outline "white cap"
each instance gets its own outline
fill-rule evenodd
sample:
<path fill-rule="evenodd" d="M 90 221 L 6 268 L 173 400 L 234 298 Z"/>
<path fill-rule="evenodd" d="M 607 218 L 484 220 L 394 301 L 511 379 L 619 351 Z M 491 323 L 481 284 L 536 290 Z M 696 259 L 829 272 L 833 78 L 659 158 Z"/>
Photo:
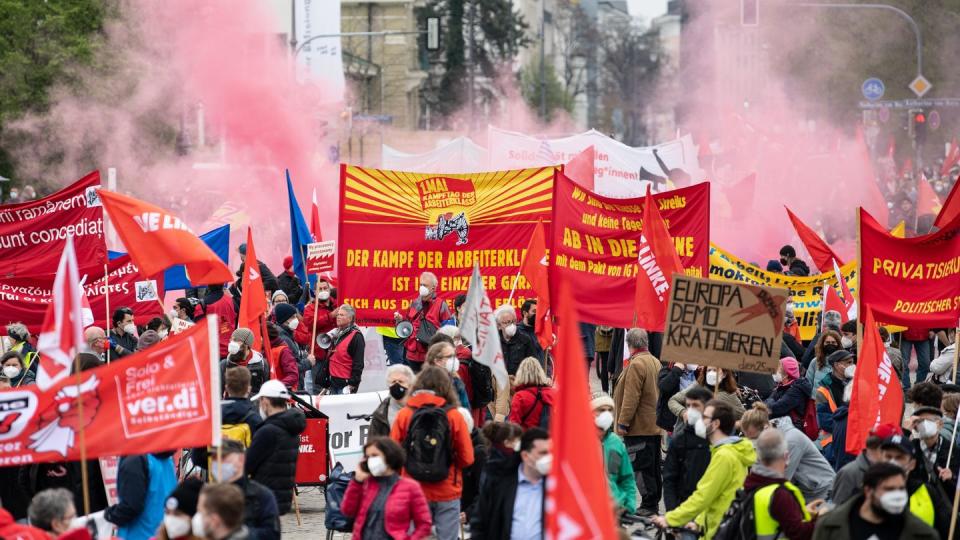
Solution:
<path fill-rule="evenodd" d="M 263 383 L 259 391 L 255 396 L 251 397 L 251 400 L 256 400 L 262 398 L 280 398 L 289 399 L 290 395 L 289 391 L 285 385 L 279 380 L 272 379 Z"/>

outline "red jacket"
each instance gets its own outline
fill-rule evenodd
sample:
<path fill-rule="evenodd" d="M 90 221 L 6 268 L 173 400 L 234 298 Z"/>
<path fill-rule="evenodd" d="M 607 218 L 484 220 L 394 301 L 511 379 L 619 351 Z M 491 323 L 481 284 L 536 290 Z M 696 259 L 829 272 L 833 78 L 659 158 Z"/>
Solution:
<path fill-rule="evenodd" d="M 451 432 L 453 461 L 447 479 L 433 483 L 420 483 L 423 491 L 428 501 L 435 502 L 451 501 L 461 498 L 463 483 L 462 470 L 474 463 L 474 449 L 469 430 L 462 414 L 455 407 L 446 412 Z M 442 407 L 446 405 L 446 401 L 442 398 L 429 393 L 419 393 L 408 398 L 407 406 L 399 411 L 392 427 L 390 435 L 392 439 L 403 445 L 414 410 L 426 404 L 431 404 Z"/>
<path fill-rule="evenodd" d="M 309 343 L 313 333 L 314 315 L 315 311 L 313 301 L 305 306 L 302 317 L 302 321 L 294 332 L 294 341 L 303 347 L 310 346 L 309 354 L 320 355 L 322 360 L 326 358 L 325 351 L 316 347 L 316 343 Z M 336 327 L 336 317 L 333 312 L 338 307 L 332 298 L 325 302 L 321 302 L 317 303 L 319 315 L 317 320 L 316 335 L 326 333 Z"/>
<path fill-rule="evenodd" d="M 284 342 L 282 338 L 279 337 L 271 342 L 271 377 L 279 380 L 286 386 L 291 389 L 296 390 L 298 385 L 299 377 L 299 369 L 295 358 L 292 352 Z"/>
<path fill-rule="evenodd" d="M 233 332 L 236 328 L 237 322 L 237 315 L 234 307 L 233 298 L 225 292 L 223 296 L 218 300 L 206 306 L 206 315 L 216 314 L 218 318 L 219 330 L 219 352 L 221 358 L 225 358 L 228 354 L 228 346 Z"/>
<path fill-rule="evenodd" d="M 390 537 L 397 540 L 414 540 L 428 537 L 432 526 L 431 514 L 425 497 L 417 481 L 401 477 L 391 491 L 387 498 L 384 511 L 384 528 Z M 380 489 L 380 483 L 372 478 L 362 483 L 351 480 L 341 503 L 341 510 L 344 515 L 355 518 L 352 539 L 360 540 L 368 512 Z M 414 531 L 408 535 L 410 522 L 414 524 Z"/>
<path fill-rule="evenodd" d="M 925 341 L 929 339 L 929 329 L 925 328 L 908 327 L 903 333 L 902 338 L 908 341 Z"/>
<path fill-rule="evenodd" d="M 7 510 L 0 508 L 0 538 L 7 540 L 49 540 L 50 536 L 44 530 L 34 527 L 16 523 L 12 516 Z"/>
<path fill-rule="evenodd" d="M 544 404 L 548 404 L 552 407 L 554 403 L 554 392 L 552 387 L 521 386 L 512 398 L 508 420 L 513 423 L 519 424 L 525 430 L 531 427 L 539 426 Z M 537 400 L 538 388 L 540 392 L 540 399 Z"/>

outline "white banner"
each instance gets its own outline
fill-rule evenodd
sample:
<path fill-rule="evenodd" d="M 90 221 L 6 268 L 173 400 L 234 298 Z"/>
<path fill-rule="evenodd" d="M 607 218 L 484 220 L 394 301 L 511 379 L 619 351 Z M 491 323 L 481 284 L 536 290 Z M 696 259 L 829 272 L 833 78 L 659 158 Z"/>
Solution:
<path fill-rule="evenodd" d="M 488 156 L 487 150 L 466 137 L 458 137 L 432 150 L 419 154 L 411 154 L 402 152 L 387 145 L 382 145 L 382 164 L 381 168 L 395 170 L 425 173 L 473 173 L 487 170 Z"/>
<path fill-rule="evenodd" d="M 341 33 L 340 24 L 341 20 L 340 1 L 322 0 L 294 0 L 295 10 L 295 21 L 297 48 L 302 46 L 296 60 L 307 68 L 301 72 L 322 83 L 325 91 L 332 97 L 331 101 L 343 101 L 345 82 L 341 51 L 341 37 L 319 38 L 307 43 L 313 36 L 336 34 Z"/>
<path fill-rule="evenodd" d="M 652 147 L 630 147 L 595 130 L 562 138 L 540 139 L 520 133 L 503 130 L 490 126 L 488 130 L 489 168 L 497 170 L 564 164 L 591 145 L 595 147 L 595 191 L 601 195 L 618 198 L 629 198 L 643 196 L 650 181 L 642 178 L 648 175 L 666 177 L 666 173 L 654 154 L 655 149 L 668 170 L 676 168 L 681 169 L 691 176 L 691 183 L 702 181 L 705 176 L 699 165 L 696 148 L 690 135 Z M 665 189 L 664 184 L 652 186 L 654 193 Z"/>
<path fill-rule="evenodd" d="M 329 448 L 330 462 L 334 465 L 338 462 L 343 464 L 345 471 L 353 471 L 363 455 L 363 446 L 367 442 L 370 420 L 361 417 L 371 415 L 384 399 L 389 397 L 388 391 L 341 395 L 314 396 L 313 400 L 314 406 L 329 417 Z"/>

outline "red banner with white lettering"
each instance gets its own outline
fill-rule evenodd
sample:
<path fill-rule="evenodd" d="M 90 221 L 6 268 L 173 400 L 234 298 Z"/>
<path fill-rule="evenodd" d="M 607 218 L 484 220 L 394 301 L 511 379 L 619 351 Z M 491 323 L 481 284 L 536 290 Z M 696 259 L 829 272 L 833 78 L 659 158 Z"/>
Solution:
<path fill-rule="evenodd" d="M 33 384 L 0 392 L 0 467 L 33 463 L 80 460 L 80 430 L 83 429 L 87 458 L 157 452 L 179 448 L 206 446 L 214 443 L 220 429 L 219 381 L 217 332 L 215 316 L 208 321 L 123 360 L 81 373 L 79 379 L 72 375 L 44 392 Z"/>
<path fill-rule="evenodd" d="M 512 287 L 517 286 L 512 301 L 516 307 L 536 295 L 525 277 L 517 277 L 526 247 L 539 219 L 549 221 L 554 167 L 466 174 L 426 174 L 372 169 L 343 165 L 341 169 L 340 230 L 336 250 L 340 298 L 357 309 L 357 323 L 365 325 L 394 325 L 394 311 L 405 312 L 417 295 L 421 272 L 432 271 L 439 279 L 438 293 L 442 298 L 452 300 L 457 294 L 466 292 L 474 264 L 479 263 L 484 279 L 484 287 L 494 305 L 499 306 L 508 300 Z"/>
<path fill-rule="evenodd" d="M 871 308 L 877 321 L 882 323 L 927 328 L 955 326 L 960 315 L 960 215 L 936 232 L 914 238 L 898 238 L 893 236 L 869 214 L 860 208 L 861 271 L 859 285 L 859 303 L 862 319 L 863 309 Z"/>
<path fill-rule="evenodd" d="M 163 316 L 163 309 L 159 301 L 164 295 L 163 273 L 158 274 L 155 279 L 147 279 L 130 260 L 128 254 L 109 262 L 109 276 L 105 280 L 102 266 L 95 272 L 80 272 L 80 278 L 94 317 L 94 325 L 104 328 L 110 326 L 108 321 L 106 292 L 109 286 L 109 303 L 111 311 L 121 307 L 130 307 L 134 312 L 136 324 L 145 325 L 151 318 Z M 0 332 L 7 323 L 23 322 L 34 335 L 39 332 L 48 306 L 52 298 L 53 276 L 46 278 L 0 278 Z"/>
<path fill-rule="evenodd" d="M 0 258 L 3 262 L 2 276 L 52 276 L 56 273 L 61 253 L 68 235 L 73 236 L 76 254 L 80 271 L 101 269 L 107 258 L 103 220 L 103 209 L 96 190 L 100 187 L 99 171 L 94 171 L 67 187 L 44 198 L 17 204 L 0 206 Z"/>
<path fill-rule="evenodd" d="M 558 171 L 554 184 L 551 262 L 551 283 L 555 284 L 562 280 L 570 282 L 579 320 L 600 325 L 628 328 L 634 325 L 634 301 L 638 271 L 645 271 L 638 265 L 644 197 L 623 199 L 604 197 L 585 190 Z M 709 267 L 709 183 L 701 183 L 692 186 L 653 195 L 675 245 L 687 276 L 708 276 Z"/>

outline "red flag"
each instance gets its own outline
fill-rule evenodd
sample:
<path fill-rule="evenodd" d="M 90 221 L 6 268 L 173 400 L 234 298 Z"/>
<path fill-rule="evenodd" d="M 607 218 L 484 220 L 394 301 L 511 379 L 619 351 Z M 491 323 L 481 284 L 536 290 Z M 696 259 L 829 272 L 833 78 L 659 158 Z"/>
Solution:
<path fill-rule="evenodd" d="M 835 288 L 827 282 L 823 282 L 823 294 L 824 298 L 822 303 L 823 307 L 822 311 L 824 314 L 828 311 L 836 311 L 840 313 L 842 322 L 846 322 L 849 320 L 848 309 L 844 302 L 840 297 Z"/>
<path fill-rule="evenodd" d="M 832 268 L 833 260 L 841 260 L 828 244 L 812 229 L 808 226 L 785 205 L 789 218 L 801 240 L 819 271 L 823 272 L 827 272 Z"/>
<path fill-rule="evenodd" d="M 252 228 L 248 228 L 247 243 L 247 249 L 242 280 L 242 295 L 237 319 L 239 327 L 250 329 L 254 335 L 253 350 L 260 350 L 262 342 L 260 318 L 267 312 L 267 304 L 264 285 L 260 274 L 258 260 L 256 256 L 252 233 Z"/>
<path fill-rule="evenodd" d="M 957 194 L 960 183 L 960 178 L 959 176 L 938 214 L 935 220 L 934 225 L 939 228 L 943 228 L 946 224 L 950 222 L 960 214 L 960 195 Z"/>
<path fill-rule="evenodd" d="M 949 173 L 950 169 L 960 161 L 960 147 L 955 136 L 951 141 L 949 149 L 940 170 L 940 175 L 945 176 Z"/>
<path fill-rule="evenodd" d="M 226 283 L 234 280 L 230 270 L 204 242 L 181 220 L 164 209 L 127 196 L 101 189 L 98 193 L 103 205 L 128 252 L 143 275 L 154 276 L 174 265 L 184 264 L 189 282 L 198 285 L 203 284 Z"/>
<path fill-rule="evenodd" d="M 546 521 L 546 537 L 557 539 L 602 539 L 615 538 L 612 504 L 605 474 L 599 438 L 595 436 L 596 430 L 594 419 L 588 400 L 590 389 L 582 364 L 583 352 L 579 335 L 579 329 L 567 282 L 561 282 L 559 290 L 560 309 L 558 318 L 560 325 L 555 364 L 556 383 L 551 426 L 553 463 L 547 484 Z"/>
<path fill-rule="evenodd" d="M 849 288 L 847 281 L 843 276 L 837 261 L 832 260 L 833 270 L 842 294 L 842 301 L 846 308 L 843 320 L 845 321 L 857 318 L 857 303 Z"/>
<path fill-rule="evenodd" d="M 575 156 L 563 167 L 563 171 L 569 178 L 573 180 L 579 185 L 591 191 L 594 191 L 595 167 L 595 149 L 592 144 Z"/>
<path fill-rule="evenodd" d="M 875 324 L 872 310 L 868 306 L 865 310 L 863 337 L 854 378 L 848 418 L 848 425 L 845 451 L 856 456 L 865 448 L 866 439 L 870 431 L 882 424 L 900 425 L 903 400 L 902 389 Z"/>
<path fill-rule="evenodd" d="M 636 285 L 635 301 L 636 325 L 651 331 L 663 331 L 665 323 L 668 300 L 674 273 L 683 273 L 684 269 L 680 261 L 675 244 L 660 213 L 658 206 L 654 201 L 648 184 L 644 204 L 642 231 L 638 245 L 638 273 Z"/>
<path fill-rule="evenodd" d="M 532 288 L 538 296 L 537 314 L 535 325 L 535 332 L 541 347 L 546 348 L 553 344 L 553 330 L 548 277 L 548 264 L 544 225 L 540 218 L 529 243 L 520 267 L 521 272 L 530 283 Z"/>
<path fill-rule="evenodd" d="M 86 296 L 80 285 L 79 271 L 73 243 L 73 236 L 69 235 L 65 243 L 54 282 L 52 300 L 48 308 L 38 340 L 39 364 L 37 374 L 37 385 L 42 390 L 47 390 L 69 375 L 76 355 L 84 343 L 83 332 L 82 299 Z"/>
<path fill-rule="evenodd" d="M 917 216 L 930 214 L 937 215 L 941 209 L 941 203 L 939 198 L 935 193 L 925 175 L 921 174 L 918 180 L 917 193 Z"/>
<path fill-rule="evenodd" d="M 320 223 L 318 199 L 315 188 L 313 189 L 312 196 L 311 215 L 309 227 L 310 228 L 310 232 L 313 237 L 314 242 L 322 242 L 322 232 Z"/>

